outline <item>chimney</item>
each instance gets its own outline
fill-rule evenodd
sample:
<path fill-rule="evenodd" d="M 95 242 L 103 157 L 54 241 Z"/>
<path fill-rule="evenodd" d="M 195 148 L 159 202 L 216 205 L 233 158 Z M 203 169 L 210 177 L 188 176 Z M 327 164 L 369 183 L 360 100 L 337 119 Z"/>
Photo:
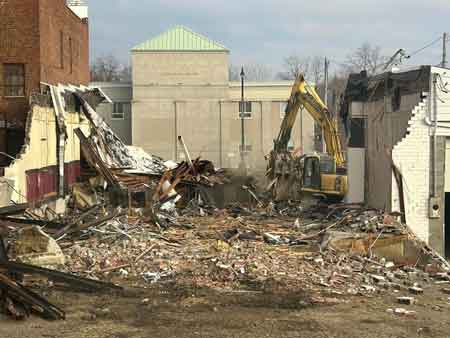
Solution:
<path fill-rule="evenodd" d="M 88 5 L 87 0 L 66 0 L 66 2 L 69 8 L 81 19 L 88 19 Z"/>

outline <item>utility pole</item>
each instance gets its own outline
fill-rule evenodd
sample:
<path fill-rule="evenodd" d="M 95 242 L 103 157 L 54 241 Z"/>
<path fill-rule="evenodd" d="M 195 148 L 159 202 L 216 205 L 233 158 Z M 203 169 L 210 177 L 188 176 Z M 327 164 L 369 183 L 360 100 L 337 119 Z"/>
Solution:
<path fill-rule="evenodd" d="M 328 106 L 328 92 L 329 72 L 329 65 L 330 61 L 325 56 L 324 73 L 324 100 L 325 106 L 329 107 Z M 326 146 L 323 131 L 322 129 L 322 152 L 325 153 L 326 153 Z"/>
<path fill-rule="evenodd" d="M 441 65 L 443 68 L 447 68 L 447 43 L 448 35 L 445 31 L 443 34 L 443 44 L 442 61 Z"/>
<path fill-rule="evenodd" d="M 241 120 L 241 147 L 240 152 L 241 158 L 240 169 L 245 176 L 246 172 L 245 153 L 245 127 L 244 123 L 245 113 L 245 108 L 244 87 L 244 80 L 245 76 L 244 69 L 242 66 L 240 75 L 241 79 L 241 98 L 240 107 L 239 111 Z"/>
<path fill-rule="evenodd" d="M 329 74 L 328 76 L 329 70 L 329 61 L 325 56 L 324 79 L 325 86 L 324 95 L 324 102 L 327 107 L 328 107 L 328 88 Z"/>

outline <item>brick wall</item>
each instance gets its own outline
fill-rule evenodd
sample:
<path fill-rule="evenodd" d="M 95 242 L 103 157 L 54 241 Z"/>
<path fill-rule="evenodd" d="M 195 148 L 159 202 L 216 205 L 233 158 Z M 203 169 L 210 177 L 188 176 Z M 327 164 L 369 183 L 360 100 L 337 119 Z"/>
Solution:
<path fill-rule="evenodd" d="M 90 77 L 89 70 L 89 31 L 87 21 L 80 20 L 66 5 L 64 0 L 39 0 L 40 36 L 40 46 L 41 64 L 40 71 L 41 81 L 52 84 L 63 83 L 79 84 L 88 85 Z"/>
<path fill-rule="evenodd" d="M 40 90 L 40 81 L 52 84 L 62 83 L 83 84 L 87 85 L 89 81 L 89 36 L 88 23 L 78 18 L 66 5 L 64 0 L 16 0 L 6 2 L 0 8 L 0 128 L 4 128 L 6 120 L 10 131 L 0 131 L 0 151 L 11 153 L 8 143 L 12 136 L 25 129 L 25 124 L 29 107 L 29 98 L 31 94 Z M 25 96 L 16 98 L 4 97 L 3 85 L 4 79 L 3 63 L 19 63 L 25 65 Z M 0 166 L 5 165 L 5 157 L 0 157 Z M 20 140 L 13 139 L 14 146 Z"/>
<path fill-rule="evenodd" d="M 0 112 L 0 119 L 6 119 L 11 122 L 20 122 L 23 126 L 28 107 L 26 98 L 11 98 L 5 99 L 3 96 L 3 63 L 21 63 L 25 64 L 25 88 L 26 96 L 30 95 L 32 91 L 39 87 L 39 64 L 40 60 L 39 41 L 38 0 L 23 0 L 21 1 L 10 1 L 5 3 L 0 9 Z"/>
<path fill-rule="evenodd" d="M 423 122 L 428 113 L 427 103 L 426 99 L 421 102 L 413 109 L 412 116 L 408 123 L 407 134 L 402 140 L 395 145 L 392 151 L 392 157 L 395 164 L 399 169 L 403 176 L 406 220 L 410 228 L 423 240 L 428 242 L 430 234 L 429 229 L 428 207 L 430 192 L 430 146 L 429 127 Z M 392 177 L 392 210 L 400 211 L 399 200 L 399 195 L 396 181 Z"/>
<path fill-rule="evenodd" d="M 87 85 L 89 81 L 89 41 L 87 21 L 80 20 L 66 5 L 64 0 L 23 0 L 6 2 L 0 9 L 0 114 L 8 112 L 9 121 L 16 119 L 21 122 L 28 109 L 28 97 L 34 92 L 39 91 L 40 82 L 46 82 L 52 84 L 62 83 L 83 84 Z M 25 98 L 5 98 L 3 94 L 3 63 L 25 63 Z M 63 39 L 63 48 L 61 49 L 61 31 Z M 63 53 L 63 62 L 61 62 L 61 50 Z"/>

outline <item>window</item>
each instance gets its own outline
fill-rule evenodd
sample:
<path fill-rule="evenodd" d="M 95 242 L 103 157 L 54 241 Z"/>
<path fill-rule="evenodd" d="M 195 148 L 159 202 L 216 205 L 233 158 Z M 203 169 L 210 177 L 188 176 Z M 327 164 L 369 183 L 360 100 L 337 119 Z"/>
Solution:
<path fill-rule="evenodd" d="M 252 150 L 252 145 L 246 144 L 244 146 L 244 152 L 251 152 Z M 239 145 L 239 151 L 241 151 L 242 147 L 242 145 Z"/>
<path fill-rule="evenodd" d="M 350 138 L 348 144 L 349 147 L 359 148 L 363 148 L 365 147 L 366 119 L 364 118 L 352 118 L 350 121 Z"/>
<path fill-rule="evenodd" d="M 126 115 L 130 113 L 130 109 L 131 107 L 130 103 L 122 102 L 117 102 L 113 104 L 113 106 L 112 119 L 117 120 L 121 120 L 125 119 Z"/>
<path fill-rule="evenodd" d="M 73 71 L 73 45 L 72 38 L 69 38 L 69 44 L 70 60 L 70 72 L 72 75 Z"/>
<path fill-rule="evenodd" d="M 285 113 L 287 106 L 287 102 L 280 102 L 280 118 L 283 119 L 285 115 Z"/>
<path fill-rule="evenodd" d="M 244 119 L 248 119 L 252 118 L 252 102 L 247 101 L 245 102 L 244 103 L 244 113 L 242 107 L 242 102 L 239 102 L 239 118 L 242 118 L 242 113 Z"/>
<path fill-rule="evenodd" d="M 25 68 L 24 64 L 3 64 L 4 76 L 4 96 L 9 97 L 21 97 L 25 96 Z"/>
<path fill-rule="evenodd" d="M 63 31 L 60 31 L 60 68 L 63 69 L 64 69 L 64 36 Z"/>

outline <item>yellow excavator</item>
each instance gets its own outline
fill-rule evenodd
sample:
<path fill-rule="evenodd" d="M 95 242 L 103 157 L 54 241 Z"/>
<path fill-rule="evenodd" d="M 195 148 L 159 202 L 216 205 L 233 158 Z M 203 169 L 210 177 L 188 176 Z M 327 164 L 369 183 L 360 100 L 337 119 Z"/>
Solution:
<path fill-rule="evenodd" d="M 341 201 L 346 195 L 348 188 L 347 172 L 340 139 L 338 133 L 337 126 L 328 109 L 312 86 L 307 85 L 303 75 L 299 75 L 295 80 L 278 136 L 274 143 L 274 149 L 270 152 L 267 174 L 270 180 L 269 189 L 271 189 L 276 200 L 283 200 L 301 198 L 306 194 L 326 199 L 331 202 Z M 306 109 L 321 128 L 324 137 L 327 153 L 321 153 L 305 154 L 296 158 L 288 148 L 291 138 L 292 131 L 298 112 L 302 108 Z"/>

